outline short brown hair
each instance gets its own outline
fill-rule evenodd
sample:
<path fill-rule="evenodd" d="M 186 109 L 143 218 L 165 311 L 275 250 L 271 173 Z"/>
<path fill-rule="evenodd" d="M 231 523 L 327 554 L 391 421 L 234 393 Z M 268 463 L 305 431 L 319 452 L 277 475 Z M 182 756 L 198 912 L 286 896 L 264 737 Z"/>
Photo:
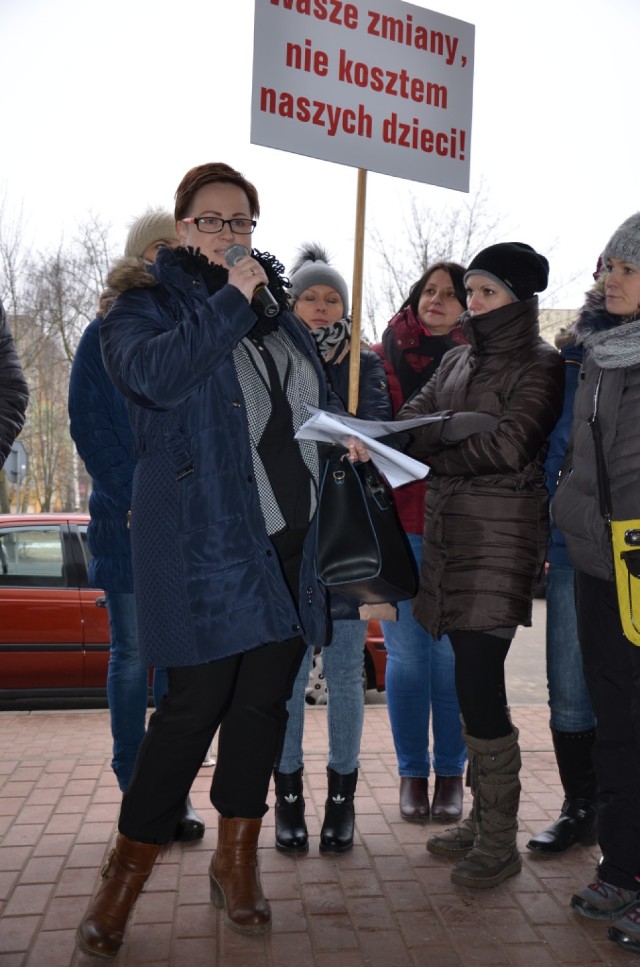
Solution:
<path fill-rule="evenodd" d="M 182 179 L 175 193 L 175 217 L 176 221 L 188 216 L 189 210 L 194 196 L 200 188 L 211 183 L 221 182 L 233 184 L 243 190 L 247 196 L 249 203 L 252 217 L 258 217 L 260 213 L 258 194 L 255 186 L 240 173 L 228 165 L 220 162 L 212 162 L 195 167 L 189 170 Z"/>

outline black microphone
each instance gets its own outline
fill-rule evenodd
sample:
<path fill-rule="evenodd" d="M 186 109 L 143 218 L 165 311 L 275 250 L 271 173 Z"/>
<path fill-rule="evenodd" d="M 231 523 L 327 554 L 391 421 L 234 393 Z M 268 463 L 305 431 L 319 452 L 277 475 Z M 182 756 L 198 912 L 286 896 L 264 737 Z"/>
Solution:
<path fill-rule="evenodd" d="M 280 312 L 280 307 L 268 288 L 265 283 L 261 283 L 254 289 L 252 300 L 259 306 L 266 317 L 271 318 L 276 316 Z M 227 264 L 232 267 L 245 256 L 249 256 L 250 252 L 245 246 L 238 244 L 234 244 L 225 250 L 224 254 Z"/>

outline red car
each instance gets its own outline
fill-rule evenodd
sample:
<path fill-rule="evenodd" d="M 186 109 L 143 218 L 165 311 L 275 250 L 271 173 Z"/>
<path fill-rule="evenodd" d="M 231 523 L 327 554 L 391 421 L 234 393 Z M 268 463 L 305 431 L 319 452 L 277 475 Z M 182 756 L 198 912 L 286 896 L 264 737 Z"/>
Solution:
<path fill-rule="evenodd" d="M 89 516 L 80 514 L 27 514 L 23 515 L 0 515 L 0 709 L 27 709 L 55 705 L 104 706 L 106 702 L 106 680 L 109 652 L 109 629 L 104 593 L 88 586 L 87 569 L 90 558 L 86 537 Z M 370 622 L 365 659 L 367 687 L 383 689 L 386 654 L 378 622 Z"/>
<path fill-rule="evenodd" d="M 109 649 L 109 625 L 103 592 L 87 587 L 88 552 L 86 538 L 89 515 L 65 514 L 28 514 L 24 515 L 0 515 L 0 708 L 32 708 L 45 701 L 83 698 L 85 704 L 106 701 L 106 677 Z"/>

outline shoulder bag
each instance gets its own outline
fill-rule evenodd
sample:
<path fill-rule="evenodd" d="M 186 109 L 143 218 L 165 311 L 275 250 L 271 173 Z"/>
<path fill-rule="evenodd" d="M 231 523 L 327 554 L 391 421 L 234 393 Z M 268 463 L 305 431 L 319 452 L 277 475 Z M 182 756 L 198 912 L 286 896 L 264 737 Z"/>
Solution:
<path fill-rule="evenodd" d="M 418 590 L 418 574 L 411 546 L 396 514 L 392 492 L 371 461 L 352 464 L 343 448 L 335 447 L 324 465 L 321 478 L 317 516 L 316 568 L 319 579 L 328 588 L 368 604 L 391 602 L 413 598 Z"/>
<path fill-rule="evenodd" d="M 618 605 L 622 627 L 625 637 L 635 645 L 640 646 L 640 519 L 619 520 L 613 517 L 612 500 L 602 440 L 602 434 L 598 416 L 598 403 L 603 370 L 600 370 L 594 396 L 594 409 L 589 421 L 595 448 L 598 488 L 601 512 L 609 530 L 611 540 Z"/>

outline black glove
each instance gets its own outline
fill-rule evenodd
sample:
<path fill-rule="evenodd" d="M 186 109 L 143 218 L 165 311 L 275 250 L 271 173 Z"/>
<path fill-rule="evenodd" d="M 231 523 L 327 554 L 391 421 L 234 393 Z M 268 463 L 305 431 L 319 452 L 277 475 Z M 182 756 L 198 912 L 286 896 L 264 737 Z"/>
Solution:
<path fill-rule="evenodd" d="M 410 433 L 406 431 L 398 431 L 386 434 L 378 438 L 379 442 L 396 450 L 404 452 L 409 444 L 411 439 Z"/>
<path fill-rule="evenodd" d="M 499 423 L 499 417 L 487 413 L 468 411 L 452 414 L 451 419 L 445 420 L 442 431 L 442 442 L 447 443 L 457 443 L 476 433 L 483 432 L 490 432 L 496 429 Z"/>

